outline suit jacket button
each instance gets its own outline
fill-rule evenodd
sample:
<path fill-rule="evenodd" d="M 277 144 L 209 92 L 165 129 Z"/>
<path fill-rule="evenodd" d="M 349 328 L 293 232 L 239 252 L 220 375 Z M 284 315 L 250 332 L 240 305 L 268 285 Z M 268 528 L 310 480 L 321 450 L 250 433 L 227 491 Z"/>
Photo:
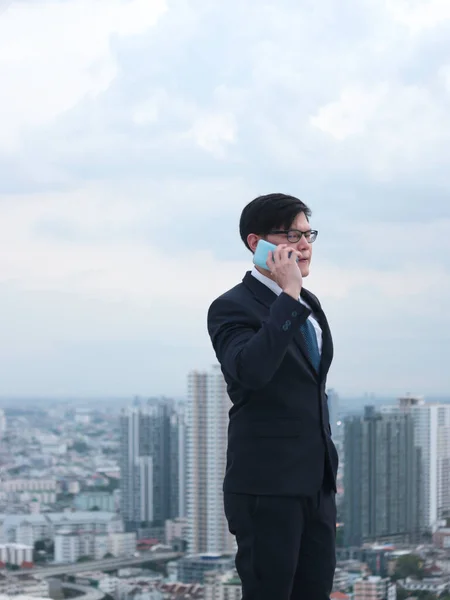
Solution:
<path fill-rule="evenodd" d="M 297 317 L 298 314 L 297 311 L 293 311 L 292 313 L 292 317 Z"/>
<path fill-rule="evenodd" d="M 283 326 L 284 327 L 282 327 L 284 331 L 287 331 L 289 328 L 291 324 L 291 321 L 287 320 Z"/>
<path fill-rule="evenodd" d="M 291 321 L 287 320 L 283 326 L 282 327 L 283 330 L 286 331 L 288 330 L 291 324 Z"/>

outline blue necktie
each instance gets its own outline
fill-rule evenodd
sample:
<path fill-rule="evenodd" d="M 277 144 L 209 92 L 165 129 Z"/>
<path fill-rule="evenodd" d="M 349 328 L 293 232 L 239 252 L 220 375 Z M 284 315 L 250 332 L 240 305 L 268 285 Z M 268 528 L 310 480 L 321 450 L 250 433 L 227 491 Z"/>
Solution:
<path fill-rule="evenodd" d="M 319 372 L 321 358 L 318 345 L 317 338 L 314 326 L 308 318 L 305 323 L 300 328 L 304 338 L 306 346 L 308 350 L 309 356 L 312 363 L 317 372 Z"/>

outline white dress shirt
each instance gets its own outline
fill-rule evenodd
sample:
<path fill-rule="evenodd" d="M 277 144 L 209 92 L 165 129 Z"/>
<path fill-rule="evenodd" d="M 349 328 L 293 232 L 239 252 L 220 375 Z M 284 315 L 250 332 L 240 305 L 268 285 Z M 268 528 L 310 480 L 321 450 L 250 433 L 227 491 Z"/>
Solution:
<path fill-rule="evenodd" d="M 280 287 L 275 281 L 264 275 L 254 266 L 251 273 L 254 277 L 273 291 L 276 295 L 280 295 L 283 291 Z M 308 318 L 311 322 L 314 327 L 316 334 L 319 351 L 320 354 L 322 351 L 322 331 L 320 325 L 317 320 L 312 313 Z M 310 310 L 312 310 L 310 306 L 302 299 L 304 298 L 299 297 L 299 302 L 306 306 Z"/>

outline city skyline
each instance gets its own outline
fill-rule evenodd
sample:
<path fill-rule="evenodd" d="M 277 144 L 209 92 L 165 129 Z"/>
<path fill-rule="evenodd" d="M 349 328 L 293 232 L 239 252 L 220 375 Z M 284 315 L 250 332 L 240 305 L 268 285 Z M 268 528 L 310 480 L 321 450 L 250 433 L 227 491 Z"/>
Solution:
<path fill-rule="evenodd" d="M 53 395 L 49 394 L 35 395 L 10 395 L 0 396 L 0 410 L 15 408 L 29 408 L 33 406 L 44 409 L 49 406 L 67 405 L 88 410 L 92 407 L 91 402 L 98 402 L 103 409 L 105 404 L 110 402 L 110 408 L 118 412 L 136 402 L 143 403 L 147 402 L 170 401 L 174 402 L 178 405 L 185 405 L 190 400 L 187 392 L 178 396 L 173 394 L 145 392 L 123 395 L 110 394 L 88 395 Z M 327 392 L 330 401 L 337 397 L 339 408 L 345 413 L 362 412 L 366 404 L 373 404 L 377 406 L 389 406 L 404 397 L 421 397 L 426 405 L 439 404 L 450 404 L 450 393 L 440 396 L 411 394 L 409 391 L 405 394 L 376 394 L 369 392 L 356 395 L 341 394 L 337 388 L 327 387 Z M 208 371 L 217 366 L 213 363 L 203 368 L 192 369 L 191 371 Z M 186 379 L 190 378 L 188 373 Z"/>
<path fill-rule="evenodd" d="M 0 99 L 0 200 L 1 204 L 0 309 L 3 343 L 0 348 L 0 395 L 129 395 L 151 389 L 153 394 L 183 395 L 186 373 L 195 368 L 207 368 L 215 361 L 206 330 L 206 310 L 214 297 L 239 282 L 251 265 L 251 257 L 238 236 L 238 218 L 244 205 L 259 194 L 280 191 L 296 195 L 313 208 L 312 225 L 319 230 L 310 277 L 304 284 L 320 297 L 334 336 L 335 357 L 328 383 L 344 396 L 364 393 L 445 395 L 450 389 L 450 375 L 445 362 L 450 353 L 450 234 L 450 174 L 447 167 L 450 121 L 447 108 L 450 95 L 450 13 L 440 0 L 374 2 L 370 0 L 300 4 L 286 0 L 260 10 L 254 3 L 237 0 L 209 2 L 174 0 L 98 0 L 91 11 L 88 0 L 14 0 L 0 13 L 0 79 L 7 82 Z"/>
<path fill-rule="evenodd" d="M 105 593 L 149 588 L 143 577 L 104 573 L 110 558 L 117 566 L 150 559 L 160 551 L 168 553 L 167 572 L 151 582 L 155 589 L 196 584 L 201 598 L 209 599 L 212 589 L 238 600 L 241 586 L 234 567 L 235 544 L 223 518 L 222 483 L 226 452 L 227 414 L 230 404 L 221 370 L 216 364 L 209 369 L 192 371 L 186 381 L 188 405 L 166 397 L 134 398 L 119 414 L 106 405 L 79 406 L 51 404 L 44 409 L 22 409 L 13 404 L 0 413 L 0 431 L 2 460 L 0 550 L 0 561 L 22 573 L 22 569 L 62 569 L 75 573 L 81 561 L 90 567 L 80 576 Z M 356 598 L 394 599 L 401 590 L 430 590 L 427 575 L 433 575 L 433 599 L 438 600 L 437 590 L 450 590 L 446 570 L 435 557 L 447 558 L 450 538 L 449 486 L 450 436 L 450 405 L 429 405 L 419 396 L 406 395 L 376 408 L 366 405 L 364 417 L 346 413 L 337 390 L 328 389 L 332 418 L 338 426 L 334 434 L 340 448 L 342 480 L 338 486 L 339 544 L 332 598 L 339 598 L 353 591 Z M 31 576 L 26 583 L 26 590 L 39 590 L 44 598 L 48 589 Z M 0 586 L 8 592 L 15 580 L 0 582 Z M 405 574 L 420 575 L 415 579 L 405 579 Z"/>

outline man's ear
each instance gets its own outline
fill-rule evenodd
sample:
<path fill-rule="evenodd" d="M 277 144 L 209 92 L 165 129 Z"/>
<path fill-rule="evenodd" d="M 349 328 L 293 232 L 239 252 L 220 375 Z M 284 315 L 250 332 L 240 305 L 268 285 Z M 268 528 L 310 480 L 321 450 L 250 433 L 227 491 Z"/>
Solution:
<path fill-rule="evenodd" d="M 247 236 L 247 242 L 249 247 L 253 254 L 255 252 L 258 242 L 261 238 L 262 237 L 258 235 L 252 233 Z"/>

